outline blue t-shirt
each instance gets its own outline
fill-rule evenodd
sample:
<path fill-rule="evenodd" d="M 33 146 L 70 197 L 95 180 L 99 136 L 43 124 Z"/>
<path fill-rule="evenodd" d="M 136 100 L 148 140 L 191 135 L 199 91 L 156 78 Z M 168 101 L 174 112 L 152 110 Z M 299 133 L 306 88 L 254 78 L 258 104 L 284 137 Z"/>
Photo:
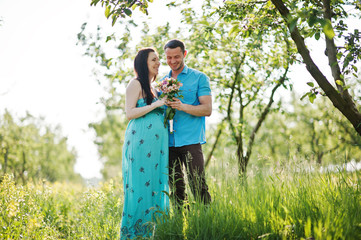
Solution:
<path fill-rule="evenodd" d="M 173 134 L 169 134 L 169 147 L 179 147 L 187 145 L 196 144 L 202 144 L 206 143 L 205 132 L 205 117 L 200 117 L 191 115 L 185 112 L 176 110 L 176 113 L 173 120 L 173 127 L 174 131 Z M 209 78 L 203 73 L 195 69 L 189 68 L 185 65 L 183 71 L 179 74 L 177 79 L 184 84 L 180 89 L 182 94 L 184 98 L 180 99 L 183 103 L 191 105 L 199 105 L 200 103 L 198 97 L 207 95 L 211 95 L 211 91 L 210 87 Z M 171 70 L 166 77 L 171 77 Z"/>

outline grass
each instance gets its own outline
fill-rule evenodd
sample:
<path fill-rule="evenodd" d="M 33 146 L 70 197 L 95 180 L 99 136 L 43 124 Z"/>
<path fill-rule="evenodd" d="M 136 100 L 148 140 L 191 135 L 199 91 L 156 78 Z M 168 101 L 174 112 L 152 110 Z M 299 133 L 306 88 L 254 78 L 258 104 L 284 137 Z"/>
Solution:
<path fill-rule="evenodd" d="M 196 204 L 189 204 L 190 211 L 186 211 L 181 214 L 174 214 L 158 226 L 159 234 L 156 239 L 361 239 L 361 214 L 360 173 L 353 173 L 340 172 L 329 174 L 298 174 L 279 176 L 275 177 L 271 176 L 266 177 L 262 175 L 249 179 L 246 186 L 239 185 L 237 181 L 219 182 L 211 186 L 214 198 L 213 202 L 209 207 Z"/>
<path fill-rule="evenodd" d="M 190 199 L 189 211 L 185 210 L 180 213 L 173 212 L 158 221 L 155 231 L 154 239 L 228 239 L 361 239 L 361 196 L 360 191 L 361 173 L 340 171 L 336 173 L 320 173 L 282 172 L 275 174 L 256 174 L 247 179 L 247 184 L 242 184 L 231 178 L 223 178 L 221 174 L 208 179 L 210 190 L 214 201 L 208 206 L 203 206 Z M 122 187 L 119 181 L 110 181 L 102 184 L 96 188 L 87 188 L 69 183 L 46 183 L 30 184 L 25 186 L 15 185 L 10 176 L 5 176 L 2 181 L 0 187 L 0 239 L 118 239 L 119 235 L 122 206 Z"/>

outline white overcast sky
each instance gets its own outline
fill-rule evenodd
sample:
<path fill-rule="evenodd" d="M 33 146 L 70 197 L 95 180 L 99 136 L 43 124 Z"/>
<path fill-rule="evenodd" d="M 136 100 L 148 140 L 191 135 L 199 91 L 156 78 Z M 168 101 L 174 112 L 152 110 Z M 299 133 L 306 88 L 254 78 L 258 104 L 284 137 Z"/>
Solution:
<path fill-rule="evenodd" d="M 76 148 L 78 155 L 77 163 L 75 169 L 85 177 L 101 177 L 99 172 L 101 165 L 98 160 L 96 147 L 92 144 L 93 132 L 88 130 L 88 123 L 98 119 L 101 114 L 100 107 L 96 103 L 102 94 L 102 90 L 92 77 L 92 60 L 82 56 L 82 49 L 76 45 L 78 32 L 82 23 L 86 21 L 103 21 L 104 17 L 100 8 L 91 7 L 88 0 L 36 0 L 32 1 L 24 0 L 0 0 L 0 16 L 3 21 L 0 30 L 0 95 L 0 110 L 2 114 L 6 107 L 13 114 L 18 117 L 23 116 L 27 110 L 35 116 L 44 116 L 47 123 L 54 126 L 60 124 L 62 128 L 63 135 L 68 137 L 68 144 Z"/>
<path fill-rule="evenodd" d="M 3 20 L 0 27 L 0 115 L 7 109 L 18 118 L 25 115 L 26 111 L 37 117 L 44 116 L 47 123 L 53 126 L 61 124 L 63 135 L 68 137 L 68 144 L 76 148 L 78 155 L 75 170 L 85 178 L 96 177 L 101 177 L 100 173 L 101 165 L 96 147 L 93 143 L 95 137 L 93 131 L 88 129 L 88 123 L 101 120 L 103 113 L 101 105 L 96 104 L 103 93 L 101 87 L 97 84 L 92 72 L 94 64 L 92 59 L 82 56 L 84 49 L 76 45 L 77 39 L 77 34 L 80 30 L 81 25 L 85 22 L 95 30 L 95 26 L 100 25 L 104 28 L 111 28 L 111 20 L 107 20 L 104 15 L 104 9 L 99 6 L 90 6 L 90 0 L 62 0 L 58 1 L 52 0 L 0 0 L 0 19 Z M 175 20 L 166 9 L 162 15 L 154 14 L 159 18 L 164 17 Z M 152 13 L 160 8 L 151 3 Z"/>
<path fill-rule="evenodd" d="M 69 145 L 76 148 L 78 155 L 75 170 L 85 178 L 96 177 L 101 177 L 100 173 L 101 165 L 94 142 L 94 133 L 88 129 L 88 123 L 101 120 L 103 112 L 101 106 L 96 104 L 103 93 L 101 88 L 96 82 L 92 72 L 94 61 L 82 55 L 84 49 L 76 45 L 79 28 L 85 22 L 89 22 L 90 26 L 110 27 L 111 22 L 104 17 L 104 10 L 100 6 L 90 7 L 90 0 L 0 0 L 0 17 L 3 21 L 0 27 L 0 114 L 3 114 L 5 108 L 17 117 L 24 116 L 26 111 L 37 117 L 44 116 L 47 123 L 53 125 L 62 125 L 63 136 L 67 136 Z M 161 9 L 161 0 L 151 4 L 150 14 L 155 17 L 154 22 L 161 21 L 177 21 L 175 14 L 170 12 L 165 8 Z M 306 82 L 311 79 L 303 66 L 294 69 L 293 76 L 299 77 L 294 82 L 297 88 L 307 87 Z"/>

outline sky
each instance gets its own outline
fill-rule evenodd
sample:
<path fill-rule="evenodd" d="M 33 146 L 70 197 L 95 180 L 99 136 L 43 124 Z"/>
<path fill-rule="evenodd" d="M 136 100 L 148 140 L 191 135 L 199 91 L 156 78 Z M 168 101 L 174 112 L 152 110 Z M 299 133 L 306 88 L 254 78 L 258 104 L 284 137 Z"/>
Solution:
<path fill-rule="evenodd" d="M 63 135 L 67 137 L 69 146 L 75 148 L 78 154 L 75 170 L 85 178 L 101 177 L 100 171 L 102 166 L 100 162 L 96 147 L 93 142 L 95 138 L 94 132 L 88 128 L 88 123 L 100 121 L 103 116 L 103 110 L 101 104 L 96 104 L 105 93 L 96 81 L 92 71 L 95 66 L 93 60 L 83 55 L 84 49 L 76 44 L 81 25 L 86 21 L 91 28 L 99 24 L 104 28 L 111 28 L 111 21 L 106 19 L 104 15 L 104 9 L 99 6 L 90 6 L 90 0 L 63 0 L 59 1 L 51 0 L 0 0 L 0 16 L 2 20 L 0 28 L 0 115 L 7 109 L 17 117 L 24 116 L 27 111 L 36 117 L 45 116 L 45 122 L 53 126 L 61 125 Z M 156 1 L 150 5 L 149 13 L 153 16 L 152 23 L 166 19 L 175 25 L 179 20 L 177 14 L 161 7 L 161 1 Z M 294 79 L 295 89 L 307 89 L 307 82 L 312 79 L 303 66 L 293 67 L 290 77 Z M 315 52 L 316 56 L 323 56 L 321 52 Z"/>
<path fill-rule="evenodd" d="M 16 1 L 10 0 L 0 0 L 0 16 L 3 21 L 0 27 L 0 110 L 2 115 L 5 108 L 18 117 L 24 116 L 27 111 L 36 117 L 45 116 L 45 122 L 53 126 L 61 125 L 63 135 L 68 137 L 68 144 L 76 148 L 78 159 L 74 169 L 86 178 L 95 177 L 101 177 L 100 172 L 101 165 L 98 159 L 97 151 L 91 139 L 94 139 L 94 133 L 87 128 L 90 121 L 99 120 L 101 109 L 97 102 L 103 93 L 101 89 L 92 76 L 93 65 L 92 60 L 82 56 L 82 49 L 76 45 L 78 33 L 83 22 L 90 20 L 102 22 L 105 18 L 102 9 L 91 7 L 88 0 L 64 0 L 60 1 L 38 0 L 31 1 L 23 0 Z"/>
<path fill-rule="evenodd" d="M 94 29 L 98 24 L 105 28 L 111 28 L 111 20 L 107 20 L 104 15 L 104 9 L 99 6 L 90 6 L 90 0 L 63 0 L 59 1 L 51 0 L 0 0 L 0 16 L 2 20 L 0 28 L 0 114 L 7 110 L 17 118 L 25 116 L 26 111 L 36 117 L 45 117 L 45 122 L 53 126 L 61 125 L 63 136 L 68 137 L 68 145 L 76 149 L 78 157 L 75 167 L 75 171 L 81 174 L 84 178 L 101 177 L 100 171 L 102 166 L 100 162 L 96 147 L 93 143 L 95 136 L 94 132 L 87 127 L 89 123 L 101 120 L 103 113 L 102 105 L 97 103 L 105 93 L 96 81 L 92 71 L 95 65 L 93 60 L 83 55 L 84 49 L 77 45 L 77 36 L 83 23 L 88 21 L 88 26 Z M 176 16 L 164 10 L 162 15 L 157 14 L 153 21 L 159 21 L 161 17 L 176 20 Z M 158 5 L 151 4 L 150 13 L 160 9 Z"/>

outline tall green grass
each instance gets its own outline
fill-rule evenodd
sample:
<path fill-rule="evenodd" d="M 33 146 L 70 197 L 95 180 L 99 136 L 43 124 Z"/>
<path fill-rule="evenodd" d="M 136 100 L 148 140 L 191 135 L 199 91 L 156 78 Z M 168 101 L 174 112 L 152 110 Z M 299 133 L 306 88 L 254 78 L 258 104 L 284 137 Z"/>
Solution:
<path fill-rule="evenodd" d="M 275 174 L 252 174 L 243 185 L 236 180 L 219 174 L 208 179 L 209 186 L 213 199 L 212 203 L 207 206 L 197 203 L 190 197 L 188 205 L 189 209 L 178 212 L 172 210 L 169 214 L 158 220 L 155 230 L 154 239 L 270 239 L 361 239 L 361 196 L 360 192 L 361 172 L 314 173 L 294 172 L 286 172 L 282 171 Z M 0 239 L 118 239 L 119 235 L 122 206 L 122 187 L 119 181 L 109 181 L 95 188 L 87 188 L 69 183 L 59 183 L 51 184 L 44 182 L 23 186 L 15 184 L 11 177 L 5 176 L 0 185 Z"/>
<path fill-rule="evenodd" d="M 59 183 L 51 184 L 47 183 L 31 184 L 24 186 L 16 185 L 10 176 L 6 176 L 2 180 L 0 187 L 0 239 L 117 239 L 119 235 L 122 206 L 121 198 L 122 194 L 121 192 L 122 186 L 118 183 L 111 181 L 103 184 L 97 188 L 88 188 L 70 183 Z"/>
<path fill-rule="evenodd" d="M 207 207 L 197 203 L 189 203 L 190 210 L 179 213 L 175 213 L 158 224 L 156 239 L 361 239 L 361 206 L 360 183 L 360 173 L 339 172 L 326 174 L 310 173 L 296 173 L 265 177 L 261 175 L 257 175 L 247 180 L 247 184 L 241 185 L 236 180 L 227 182 L 217 181 L 211 185 L 213 203 Z"/>

